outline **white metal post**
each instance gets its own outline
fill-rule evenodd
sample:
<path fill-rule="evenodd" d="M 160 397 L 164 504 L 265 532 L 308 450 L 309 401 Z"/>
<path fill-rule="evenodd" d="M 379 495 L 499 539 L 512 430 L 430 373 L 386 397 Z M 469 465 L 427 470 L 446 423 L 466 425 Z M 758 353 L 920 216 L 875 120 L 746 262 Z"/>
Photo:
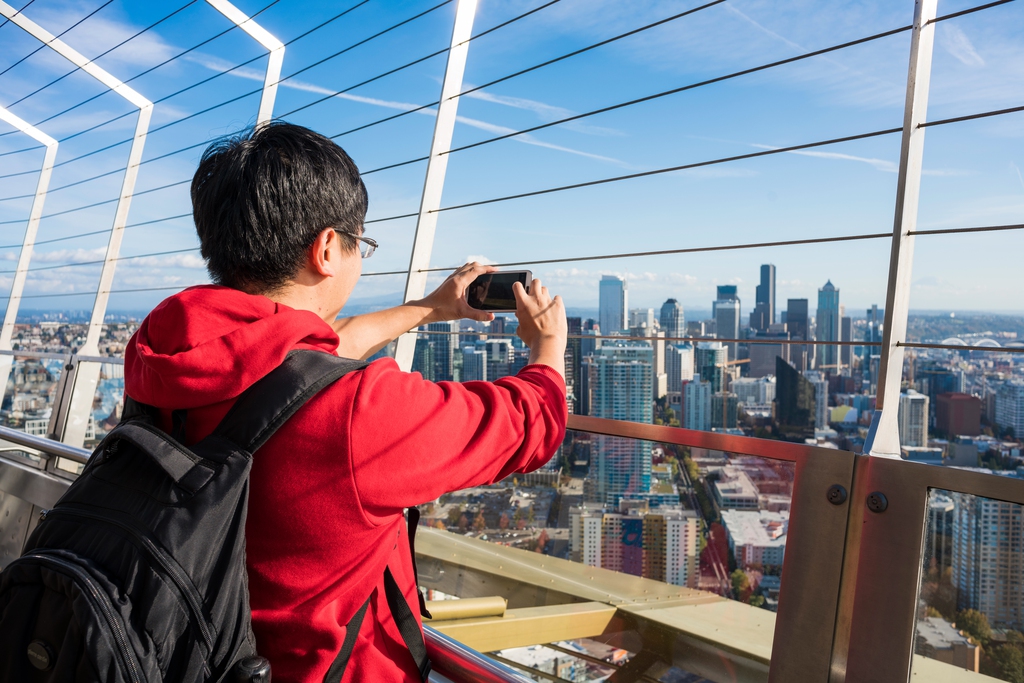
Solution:
<path fill-rule="evenodd" d="M 459 0 L 457 8 L 452 37 L 423 190 L 405 290 L 404 301 L 419 299 L 425 294 L 427 274 L 424 270 L 429 267 L 446 172 L 448 157 L 456 119 L 458 105 L 474 18 L 478 0 Z M 415 346 L 416 332 L 403 334 L 398 340 L 395 360 L 405 372 L 411 369 Z"/>
<path fill-rule="evenodd" d="M 8 123 L 46 146 L 44 157 L 15 274 L 13 281 L 3 325 L 0 329 L 0 351 L 12 351 L 11 341 L 36 236 L 58 148 L 58 141 L 52 138 L 4 108 L 0 106 L 0 119 Z M 2 355 L 0 359 L 0 397 L 5 393 L 7 382 L 14 358 L 9 355 Z"/>
<path fill-rule="evenodd" d="M 152 114 L 153 104 L 137 92 L 10 5 L 0 0 L 0 13 L 47 46 L 139 108 L 139 116 L 118 201 L 99 284 L 85 343 L 80 352 L 87 355 L 99 355 L 98 345 L 112 281 L 148 129 Z M 64 434 L 60 435 L 63 442 L 80 447 L 84 439 L 99 377 L 100 367 L 95 362 L 82 365 L 77 375 L 69 413 Z"/>
<path fill-rule="evenodd" d="M 935 28 L 932 22 L 936 15 L 937 0 L 916 0 L 913 32 L 907 86 L 893 233 L 881 355 L 876 397 L 876 408 L 864 450 L 869 455 L 893 458 L 900 458 L 900 444 L 898 428 L 898 414 L 904 359 L 903 347 L 897 345 L 906 338 L 914 244 L 913 232 L 917 224 L 925 129 L 921 125 L 926 119 Z"/>
<path fill-rule="evenodd" d="M 257 120 L 257 125 L 265 123 L 271 119 L 282 68 L 285 49 L 284 44 L 227 0 L 207 0 L 208 3 L 245 32 L 270 51 L 263 90 Z"/>

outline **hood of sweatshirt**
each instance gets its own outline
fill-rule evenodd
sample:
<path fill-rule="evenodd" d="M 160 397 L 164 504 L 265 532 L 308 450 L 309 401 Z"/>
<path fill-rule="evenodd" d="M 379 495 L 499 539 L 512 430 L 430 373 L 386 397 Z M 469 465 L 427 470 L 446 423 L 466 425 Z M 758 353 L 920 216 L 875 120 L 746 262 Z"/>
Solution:
<path fill-rule="evenodd" d="M 125 353 L 125 392 L 135 400 L 163 409 L 190 409 L 213 404 L 234 398 L 281 363 L 290 350 L 311 349 L 335 353 L 340 340 L 329 324 L 310 311 L 296 310 L 263 297 L 220 286 L 209 285 L 189 288 L 165 300 L 150 313 L 130 340 Z"/>

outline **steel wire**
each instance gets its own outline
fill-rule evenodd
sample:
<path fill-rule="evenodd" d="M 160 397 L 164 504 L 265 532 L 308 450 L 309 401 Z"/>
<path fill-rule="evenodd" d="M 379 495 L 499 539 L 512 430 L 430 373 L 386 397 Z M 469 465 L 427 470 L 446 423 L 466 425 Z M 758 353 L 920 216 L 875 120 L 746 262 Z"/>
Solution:
<path fill-rule="evenodd" d="M 510 79 L 602 46 L 664 24 L 726 1 L 727 0 L 716 0 L 712 2 L 686 11 L 599 42 L 563 55 L 545 62 L 459 93 L 456 97 Z M 440 104 L 439 100 L 410 109 L 342 132 L 328 137 L 334 139 L 408 115 Z"/>
<path fill-rule="evenodd" d="M 96 56 L 88 60 L 88 63 L 92 63 L 134 39 L 150 30 L 179 13 L 190 6 L 197 3 L 199 0 L 190 0 L 187 3 L 150 25 Z M 36 90 L 6 106 L 9 108 L 20 103 L 59 82 L 68 76 L 80 70 L 82 68 L 77 65 L 74 69 L 42 86 Z"/>
<path fill-rule="evenodd" d="M 59 39 L 107 6 L 111 4 L 114 0 L 108 0 L 102 4 L 91 12 L 83 17 L 63 31 L 54 37 Z M 38 46 L 28 54 L 0 71 L 0 76 L 2 76 L 17 66 L 21 64 L 43 49 L 47 47 L 49 43 Z M 8 23 L 5 20 L 4 24 Z"/>
<path fill-rule="evenodd" d="M 761 344 L 801 345 L 816 346 L 861 346 L 882 347 L 881 342 L 868 342 L 864 340 L 829 341 L 821 340 L 745 338 L 691 337 L 677 337 L 617 335 L 583 335 L 569 334 L 567 338 L 574 339 L 634 341 L 695 342 L 746 343 Z M 459 335 L 484 335 L 505 338 L 517 337 L 516 333 L 494 333 L 487 331 L 461 330 L 456 332 L 450 331 L 439 331 L 418 329 L 409 331 L 419 334 L 452 336 Z"/>
<path fill-rule="evenodd" d="M 29 0 L 22 8 L 16 11 L 15 15 L 20 14 L 35 2 L 35 0 Z M 0 24 L 0 28 L 1 28 L 11 21 L 6 16 Z"/>
<path fill-rule="evenodd" d="M 10 274 L 20 272 L 33 272 L 71 267 L 99 265 L 105 263 L 107 259 L 100 259 L 98 260 L 73 262 L 32 267 L 20 270 L 0 270 L 0 274 Z M 128 256 L 119 256 L 109 261 L 124 261 L 152 257 L 194 252 L 200 251 L 198 247 L 185 249 L 173 250 Z"/>

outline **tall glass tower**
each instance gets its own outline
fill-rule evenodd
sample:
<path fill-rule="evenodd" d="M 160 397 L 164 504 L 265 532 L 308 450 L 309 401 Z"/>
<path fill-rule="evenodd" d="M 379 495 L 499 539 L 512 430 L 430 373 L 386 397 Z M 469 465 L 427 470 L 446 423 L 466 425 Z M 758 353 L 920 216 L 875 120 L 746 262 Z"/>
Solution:
<path fill-rule="evenodd" d="M 607 341 L 595 352 L 596 380 L 590 412 L 591 416 L 651 424 L 653 418 L 653 406 L 651 398 L 653 387 L 653 348 L 647 344 Z M 595 441 L 594 464 L 591 471 L 596 480 L 597 494 L 606 504 L 617 505 L 620 498 L 631 495 L 641 496 L 649 492 L 651 481 L 651 442 L 639 440 L 597 435 Z"/>
<path fill-rule="evenodd" d="M 614 275 L 603 275 L 600 282 L 599 297 L 599 318 L 600 330 L 602 335 L 614 334 L 626 329 L 628 319 L 627 315 L 628 307 L 628 291 L 626 281 Z"/>
<path fill-rule="evenodd" d="M 666 337 L 682 337 L 685 330 L 684 312 L 681 304 L 675 298 L 670 298 L 661 306 L 659 322 L 662 330 Z"/>
<path fill-rule="evenodd" d="M 760 282 L 755 291 L 755 308 L 751 314 L 750 323 L 751 328 L 760 331 L 766 331 L 775 321 L 775 284 L 776 270 L 774 264 L 763 264 L 760 270 Z"/>
<path fill-rule="evenodd" d="M 816 326 L 816 336 L 819 341 L 833 342 L 840 340 L 839 290 L 829 280 L 824 287 L 820 288 L 818 294 L 818 304 Z M 839 357 L 838 346 L 825 345 L 821 347 L 821 355 L 819 359 L 818 367 L 823 368 L 831 372 L 836 372 Z"/>

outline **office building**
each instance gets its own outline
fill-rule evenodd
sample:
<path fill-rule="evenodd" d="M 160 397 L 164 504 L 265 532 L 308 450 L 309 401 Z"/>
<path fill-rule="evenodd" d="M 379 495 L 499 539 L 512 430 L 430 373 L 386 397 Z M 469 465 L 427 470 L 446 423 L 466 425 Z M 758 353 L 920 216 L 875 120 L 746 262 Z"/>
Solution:
<path fill-rule="evenodd" d="M 740 404 L 761 405 L 770 404 L 775 400 L 776 392 L 776 380 L 774 376 L 757 377 L 750 377 L 740 378 L 733 381 L 730 386 L 730 391 L 735 394 Z"/>
<path fill-rule="evenodd" d="M 653 419 L 652 389 L 653 379 L 653 349 L 647 344 L 624 342 L 604 343 L 595 355 L 596 377 L 590 414 L 597 417 L 650 424 Z M 598 498 L 610 505 L 617 505 L 622 496 L 647 494 L 651 483 L 651 442 L 601 435 L 594 438 L 595 449 L 591 470 L 595 480 Z"/>
<path fill-rule="evenodd" d="M 601 333 L 605 335 L 617 334 L 627 329 L 628 291 L 626 280 L 613 275 L 603 275 L 599 287 L 599 322 Z"/>
<path fill-rule="evenodd" d="M 900 395 L 898 419 L 900 442 L 901 446 L 915 446 L 922 447 L 928 445 L 928 426 L 929 400 L 927 396 L 911 389 Z"/>
<path fill-rule="evenodd" d="M 668 343 L 665 349 L 665 360 L 666 390 L 670 393 L 680 393 L 684 382 L 692 381 L 694 374 L 694 348 L 690 343 L 674 344 Z"/>
<path fill-rule="evenodd" d="M 847 342 L 852 341 L 852 331 L 853 329 L 852 318 L 848 316 L 842 316 L 840 320 L 840 341 Z M 847 344 L 840 347 L 839 351 L 841 367 L 838 369 L 850 368 L 852 364 L 853 348 L 851 345 Z"/>
<path fill-rule="evenodd" d="M 487 366 L 486 377 L 488 381 L 493 381 L 513 374 L 514 354 L 510 339 L 505 338 L 489 339 L 484 342 Z"/>
<path fill-rule="evenodd" d="M 661 306 L 659 321 L 661 329 L 667 338 L 680 337 L 685 336 L 685 324 L 683 307 L 675 298 L 670 298 Z"/>
<path fill-rule="evenodd" d="M 818 306 L 816 320 L 816 340 L 830 342 L 840 341 L 840 333 L 839 290 L 829 280 L 818 292 Z M 837 365 L 839 360 L 838 346 L 824 345 L 818 347 L 817 363 L 816 367 L 823 369 L 827 372 L 834 373 L 838 371 Z"/>
<path fill-rule="evenodd" d="M 767 331 L 771 325 L 775 323 L 775 266 L 771 264 L 763 264 L 760 269 L 760 281 L 755 290 L 755 307 L 750 317 L 750 328 L 759 331 Z"/>
<path fill-rule="evenodd" d="M 952 499 L 947 492 L 934 489 L 929 492 L 928 519 L 926 528 L 924 564 L 925 569 L 936 569 L 940 574 L 945 569 L 952 566 L 953 528 L 955 514 L 955 506 Z"/>
<path fill-rule="evenodd" d="M 784 560 L 789 518 L 789 511 L 772 512 L 765 510 L 758 511 L 748 510 L 723 510 L 721 514 L 729 545 L 738 566 L 743 569 L 781 569 Z"/>
<path fill-rule="evenodd" d="M 804 372 L 805 377 L 810 381 L 814 388 L 814 421 L 816 430 L 823 430 L 828 428 L 829 424 L 828 398 L 829 392 L 828 380 L 821 373 L 813 371 Z"/>
<path fill-rule="evenodd" d="M 632 332 L 632 336 L 648 336 L 654 332 L 656 319 L 654 309 L 650 308 L 635 308 L 629 310 L 629 323 L 628 327 Z"/>
<path fill-rule="evenodd" d="M 695 351 L 695 374 L 699 374 L 703 380 L 710 383 L 712 394 L 725 390 L 725 370 L 729 358 L 727 346 L 720 342 L 699 342 Z"/>
<path fill-rule="evenodd" d="M 881 347 L 884 317 L 883 312 L 879 310 L 877 305 L 872 305 L 872 307 L 866 311 L 866 321 L 864 341 L 870 343 L 879 344 L 876 346 L 867 346 L 861 347 L 862 358 L 868 359 L 873 355 L 879 355 L 881 351 Z"/>
<path fill-rule="evenodd" d="M 791 340 L 810 340 L 808 299 L 789 299 L 787 303 L 786 318 L 786 327 Z M 798 371 L 803 371 L 811 368 L 814 356 L 813 346 L 795 344 L 790 346 L 790 361 Z"/>
<path fill-rule="evenodd" d="M 705 431 L 711 431 L 711 403 L 712 391 L 710 383 L 702 380 L 700 374 L 695 374 L 693 380 L 684 384 L 682 393 L 683 413 L 682 425 L 684 428 Z"/>
<path fill-rule="evenodd" d="M 436 345 L 434 339 L 424 336 L 418 336 L 416 340 L 412 367 L 412 371 L 420 373 L 425 380 L 432 381 L 437 381 L 435 374 L 436 367 L 435 352 Z"/>
<path fill-rule="evenodd" d="M 737 288 L 733 285 L 724 285 L 717 288 L 718 298 L 713 304 L 713 311 L 717 338 L 724 339 L 738 339 L 740 335 L 741 302 L 737 294 Z M 738 342 L 726 342 L 730 358 L 735 360 L 738 356 Z"/>
<path fill-rule="evenodd" d="M 1015 380 L 1006 382 L 999 386 L 995 393 L 995 423 L 1002 429 L 1012 429 L 1015 436 L 1024 437 L 1024 382 Z"/>
<path fill-rule="evenodd" d="M 979 398 L 968 394 L 960 393 L 940 393 L 937 397 L 935 410 L 936 422 L 936 429 L 948 438 L 952 438 L 956 436 L 978 436 L 981 432 L 981 414 L 982 404 Z"/>
<path fill-rule="evenodd" d="M 738 423 L 738 401 L 735 393 L 722 391 L 714 394 L 711 399 L 712 406 L 711 417 L 711 425 L 713 429 L 733 429 L 737 427 Z"/>
<path fill-rule="evenodd" d="M 816 415 L 816 394 L 814 385 L 795 368 L 781 358 L 776 358 L 776 393 L 774 426 L 777 434 L 785 440 L 802 442 L 808 438 L 814 438 Z"/>
<path fill-rule="evenodd" d="M 567 317 L 568 338 L 565 355 L 566 371 L 567 401 L 570 406 L 570 412 L 574 414 L 581 414 L 580 379 L 582 358 L 581 349 L 582 321 L 580 317 Z"/>
<path fill-rule="evenodd" d="M 483 348 L 479 348 L 475 345 L 465 345 L 462 349 L 462 358 L 461 381 L 487 381 L 487 353 Z"/>
<path fill-rule="evenodd" d="M 458 345 L 459 321 L 444 321 L 446 322 L 430 323 L 426 326 L 427 331 L 433 334 L 428 335 L 434 345 L 434 381 L 452 381 L 454 377 L 454 360 Z"/>
<path fill-rule="evenodd" d="M 957 609 L 976 609 L 986 616 L 992 626 L 1020 629 L 1024 626 L 1024 521 L 1022 506 L 962 493 L 950 493 L 954 507 L 952 537 L 952 579 L 957 592 Z"/>
<path fill-rule="evenodd" d="M 775 374 L 776 358 L 781 357 L 785 362 L 790 362 L 790 345 L 786 342 L 791 338 L 784 324 L 773 324 L 765 331 L 757 332 L 754 337 L 757 342 L 748 343 L 749 353 L 748 376 L 756 378 Z M 778 340 L 778 343 L 761 343 L 761 341 Z"/>
<path fill-rule="evenodd" d="M 575 507 L 570 510 L 570 557 L 587 565 L 623 572 L 680 586 L 696 587 L 699 574 L 698 555 L 700 530 L 698 517 L 694 511 L 675 509 L 661 509 L 651 510 L 639 501 L 624 501 L 621 505 L 611 509 L 591 509 Z"/>

